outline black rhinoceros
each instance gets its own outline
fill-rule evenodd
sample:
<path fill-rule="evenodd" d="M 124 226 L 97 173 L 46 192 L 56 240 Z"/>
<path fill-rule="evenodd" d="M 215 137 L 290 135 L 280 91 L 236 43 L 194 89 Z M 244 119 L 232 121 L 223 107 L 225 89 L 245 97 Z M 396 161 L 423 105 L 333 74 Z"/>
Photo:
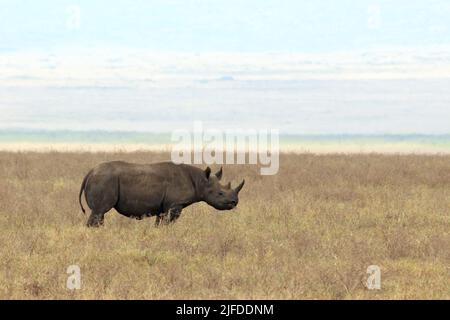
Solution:
<path fill-rule="evenodd" d="M 87 223 L 87 227 L 102 225 L 105 213 L 114 208 L 121 214 L 130 217 L 141 219 L 146 216 L 157 216 L 155 225 L 158 226 L 162 222 L 167 223 L 175 221 L 180 215 L 183 208 L 197 202 L 203 201 L 219 210 L 226 210 L 233 209 L 238 203 L 238 194 L 245 183 L 245 179 L 236 188 L 232 188 L 229 182 L 225 187 L 218 182 L 222 176 L 222 168 L 215 174 L 211 174 L 211 170 L 208 166 L 205 170 L 189 165 L 166 162 L 147 164 L 134 164 L 121 161 L 114 161 L 101 164 L 89 171 L 83 180 L 79 194 L 79 200 L 82 211 L 85 212 L 82 204 L 81 197 L 84 190 L 87 204 L 92 211 Z"/>

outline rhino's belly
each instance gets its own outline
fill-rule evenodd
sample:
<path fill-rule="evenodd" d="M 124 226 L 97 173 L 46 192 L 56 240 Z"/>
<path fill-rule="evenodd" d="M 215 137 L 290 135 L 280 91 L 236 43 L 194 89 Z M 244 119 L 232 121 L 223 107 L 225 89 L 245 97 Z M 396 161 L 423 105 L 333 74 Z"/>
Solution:
<path fill-rule="evenodd" d="M 121 214 L 130 217 L 139 217 L 155 215 L 159 214 L 161 210 L 159 205 L 152 204 L 141 201 L 120 201 L 116 204 L 115 209 Z"/>
<path fill-rule="evenodd" d="M 155 215 L 160 213 L 160 208 L 164 198 L 164 190 L 153 182 L 150 176 L 144 175 L 128 175 L 120 175 L 119 194 L 118 201 L 115 208 L 119 213 L 126 216 L 135 217 L 150 215 Z"/>

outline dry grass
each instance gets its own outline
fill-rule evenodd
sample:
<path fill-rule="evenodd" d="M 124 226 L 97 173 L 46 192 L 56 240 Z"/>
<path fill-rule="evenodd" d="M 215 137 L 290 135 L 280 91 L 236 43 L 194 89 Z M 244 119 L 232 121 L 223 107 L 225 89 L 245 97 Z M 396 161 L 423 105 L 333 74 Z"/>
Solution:
<path fill-rule="evenodd" d="M 106 215 L 105 227 L 95 230 L 85 228 L 86 216 L 82 215 L 77 202 L 77 195 L 82 178 L 90 168 L 101 161 L 119 159 L 137 162 L 150 162 L 168 159 L 168 154 L 144 153 L 0 153 L 0 298 L 7 299 L 73 299 L 177 299 L 235 298 L 314 299 L 381 299 L 450 298 L 450 156 L 323 155 L 282 155 L 280 173 L 274 176 L 260 176 L 255 166 L 225 166 L 225 180 L 231 179 L 235 184 L 241 177 L 247 180 L 237 210 L 220 214 L 206 205 L 197 204 L 185 209 L 176 225 L 155 229 L 152 218 L 136 221 L 111 212 Z M 367 267 L 372 264 L 379 265 L 382 271 L 382 290 L 368 290 L 363 286 Z M 67 266 L 78 263 L 82 273 L 82 289 L 73 291 L 66 289 Z"/>

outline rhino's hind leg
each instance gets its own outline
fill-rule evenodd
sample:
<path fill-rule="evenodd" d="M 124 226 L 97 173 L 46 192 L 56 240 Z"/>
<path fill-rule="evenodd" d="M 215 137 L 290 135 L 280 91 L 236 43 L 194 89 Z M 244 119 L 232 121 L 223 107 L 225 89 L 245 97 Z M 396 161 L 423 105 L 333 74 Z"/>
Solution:
<path fill-rule="evenodd" d="M 103 224 L 105 213 L 112 209 L 116 204 L 118 200 L 118 179 L 115 177 L 110 177 L 102 175 L 92 175 L 89 180 L 85 192 L 87 202 L 92 211 L 87 223 L 87 227 L 97 227 Z"/>
<path fill-rule="evenodd" d="M 98 227 L 104 224 L 104 214 L 106 213 L 99 213 L 92 211 L 92 212 L 87 222 L 87 226 L 90 227 Z"/>

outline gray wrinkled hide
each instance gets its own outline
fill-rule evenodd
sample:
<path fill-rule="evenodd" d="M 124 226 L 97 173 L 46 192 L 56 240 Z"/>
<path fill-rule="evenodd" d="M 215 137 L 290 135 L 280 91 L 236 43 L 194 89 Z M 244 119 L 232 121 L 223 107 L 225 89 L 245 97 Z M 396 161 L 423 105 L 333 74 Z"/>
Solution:
<path fill-rule="evenodd" d="M 82 210 L 85 211 L 82 205 L 81 197 L 84 190 L 86 201 L 91 211 L 87 226 L 97 226 L 103 224 L 104 214 L 114 207 L 121 215 L 141 219 L 146 216 L 157 216 L 156 226 L 162 221 L 166 223 L 175 221 L 180 215 L 183 208 L 195 202 L 204 201 L 218 210 L 227 210 L 232 209 L 238 204 L 238 194 L 243 185 L 244 181 L 236 188 L 232 189 L 230 184 L 224 186 L 219 183 L 222 175 L 222 168 L 214 175 L 209 167 L 205 170 L 193 166 L 182 164 L 177 165 L 171 162 L 164 162 L 149 164 L 135 164 L 119 161 L 113 161 L 100 164 L 89 172 L 84 179 L 79 194 L 79 199 Z"/>

